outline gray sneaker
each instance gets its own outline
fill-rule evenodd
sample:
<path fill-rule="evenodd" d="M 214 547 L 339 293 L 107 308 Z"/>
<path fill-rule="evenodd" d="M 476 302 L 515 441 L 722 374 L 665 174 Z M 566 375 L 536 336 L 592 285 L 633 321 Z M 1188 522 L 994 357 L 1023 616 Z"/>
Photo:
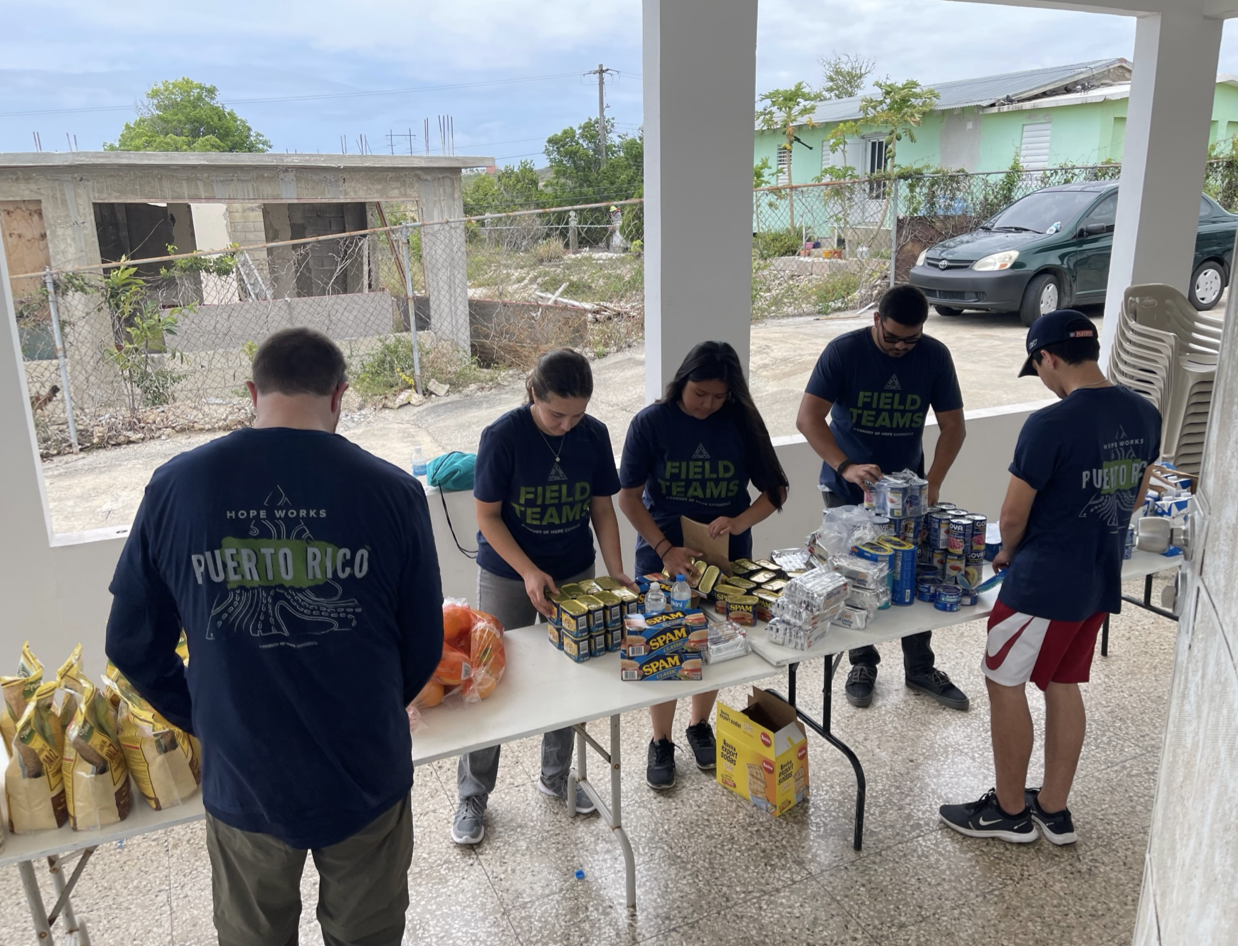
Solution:
<path fill-rule="evenodd" d="M 475 845 L 481 842 L 484 836 L 484 830 L 483 817 L 486 805 L 479 799 L 472 796 L 461 800 L 455 814 L 450 833 L 452 841 L 459 845 Z"/>
<path fill-rule="evenodd" d="M 576 814 L 590 814 L 596 810 L 596 806 L 580 784 L 576 788 Z M 549 796 L 554 797 L 566 803 L 566 778 L 556 786 L 548 785 L 543 779 L 539 778 L 538 785 L 539 791 Z"/>

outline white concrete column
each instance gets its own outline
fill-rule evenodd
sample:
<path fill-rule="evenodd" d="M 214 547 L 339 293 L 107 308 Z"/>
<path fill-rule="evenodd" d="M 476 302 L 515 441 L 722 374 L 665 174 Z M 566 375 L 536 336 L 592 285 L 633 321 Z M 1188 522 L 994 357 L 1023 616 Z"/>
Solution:
<path fill-rule="evenodd" d="M 646 399 L 657 399 L 692 345 L 704 339 L 725 340 L 735 347 L 746 367 L 750 348 L 752 187 L 752 140 L 754 124 L 757 0 L 643 0 L 644 195 Z"/>
<path fill-rule="evenodd" d="M 1141 16 L 1137 21 L 1131 94 L 1129 100 L 1120 191 L 1102 337 L 1102 366 L 1107 364 L 1125 289 L 1136 283 L 1165 283 L 1186 291 L 1191 273 L 1222 32 L 1222 22 L 1187 11 Z"/>
<path fill-rule="evenodd" d="M 422 262 L 430 305 L 430 327 L 438 337 L 452 341 L 466 352 L 470 351 L 471 337 L 468 298 L 467 247 L 465 227 L 461 220 L 463 209 L 460 170 L 452 170 L 419 177 L 416 185 L 423 226 L 420 230 Z M 448 220 L 458 221 L 454 223 L 433 223 Z"/>

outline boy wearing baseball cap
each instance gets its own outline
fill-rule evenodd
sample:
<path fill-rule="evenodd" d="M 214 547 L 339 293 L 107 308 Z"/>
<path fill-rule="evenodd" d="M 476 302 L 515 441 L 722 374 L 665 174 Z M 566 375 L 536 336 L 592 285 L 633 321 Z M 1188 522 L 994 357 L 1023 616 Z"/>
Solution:
<path fill-rule="evenodd" d="M 1071 844 L 1077 839 L 1067 800 L 1084 740 L 1085 710 L 1078 684 L 1087 682 L 1097 633 L 1106 615 L 1120 611 L 1122 546 L 1136 501 L 1146 493 L 1148 465 L 1158 459 L 1161 431 L 1160 413 L 1143 396 L 1109 382 L 1099 368 L 1098 330 L 1081 312 L 1065 308 L 1042 316 L 1027 332 L 1027 357 L 1019 377 L 1035 374 L 1061 401 L 1030 416 L 1022 429 L 1009 470 L 1012 475 L 1001 513 L 1002 549 L 993 563 L 996 570 L 1008 570 L 989 623 L 987 647 L 982 663 L 990 700 L 997 787 L 974 802 L 940 807 L 941 820 L 962 834 L 1020 843 L 1034 841 L 1039 830 L 1055 845 Z M 1025 688 L 1030 679 L 1046 694 L 1045 778 L 1041 789 L 1025 788 L 1034 735 Z"/>

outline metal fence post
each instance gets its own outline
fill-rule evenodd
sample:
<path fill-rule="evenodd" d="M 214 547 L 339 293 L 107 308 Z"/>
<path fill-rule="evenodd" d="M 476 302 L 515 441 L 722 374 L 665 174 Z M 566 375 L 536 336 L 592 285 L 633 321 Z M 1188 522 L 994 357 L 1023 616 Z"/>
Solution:
<path fill-rule="evenodd" d="M 54 336 L 54 340 L 66 413 L 68 432 L 74 454 L 80 452 L 78 437 L 75 421 L 62 332 L 60 323 L 57 298 L 51 268 L 47 267 L 44 274 L 44 280 L 48 296 L 49 307 Z"/>
<path fill-rule="evenodd" d="M 569 211 L 569 244 L 568 249 L 570 253 L 576 253 L 578 250 L 578 235 L 577 224 L 578 216 L 576 210 Z"/>
<path fill-rule="evenodd" d="M 415 307 L 411 269 L 411 227 L 404 226 L 403 255 L 407 310 L 409 315 L 410 325 L 410 332 L 414 369 L 414 389 L 417 394 L 422 394 L 422 388 L 419 358 L 419 351 Z"/>
<path fill-rule="evenodd" d="M 892 289 L 896 284 L 897 270 L 898 235 L 899 193 L 899 181 L 897 177 L 892 181 L 891 208 L 891 239 L 890 262 L 890 285 Z"/>

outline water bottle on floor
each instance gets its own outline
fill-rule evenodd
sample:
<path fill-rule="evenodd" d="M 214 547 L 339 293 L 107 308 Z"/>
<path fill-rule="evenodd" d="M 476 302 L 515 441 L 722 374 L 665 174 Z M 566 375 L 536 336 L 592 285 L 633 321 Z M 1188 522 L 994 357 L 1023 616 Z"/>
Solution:
<path fill-rule="evenodd" d="M 645 597 L 645 614 L 648 616 L 662 613 L 666 610 L 667 600 L 665 595 L 659 583 L 655 582 L 650 585 Z"/>
<path fill-rule="evenodd" d="M 412 460 L 412 475 L 425 485 L 427 474 L 427 461 L 424 455 L 420 444 L 418 443 L 414 449 Z"/>
<path fill-rule="evenodd" d="M 691 590 L 683 574 L 678 574 L 670 592 L 669 601 L 671 610 L 688 610 L 691 606 Z"/>

